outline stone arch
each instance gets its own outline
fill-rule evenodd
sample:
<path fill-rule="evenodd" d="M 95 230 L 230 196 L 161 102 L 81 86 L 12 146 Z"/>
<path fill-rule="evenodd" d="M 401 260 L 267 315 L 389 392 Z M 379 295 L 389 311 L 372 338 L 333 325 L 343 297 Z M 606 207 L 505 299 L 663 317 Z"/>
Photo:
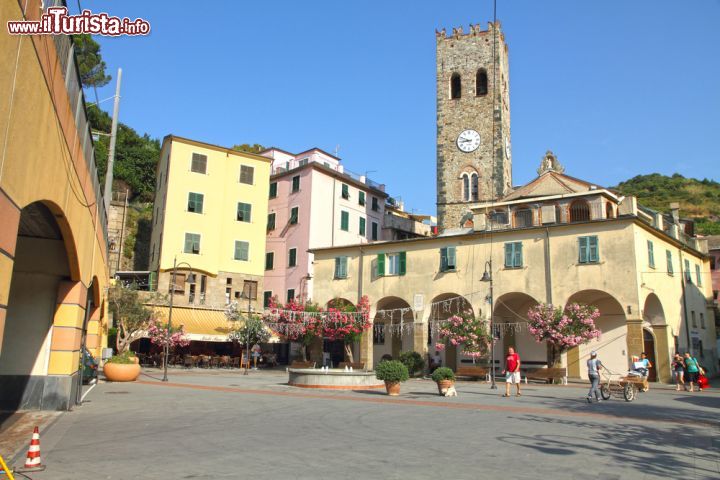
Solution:
<path fill-rule="evenodd" d="M 37 201 L 26 205 L 20 213 L 15 254 L 0 356 L 0 391 L 7 393 L 0 396 L 0 409 L 34 409 L 57 410 L 69 409 L 76 397 L 80 346 L 88 291 L 80 281 L 80 271 L 74 237 L 62 210 L 53 202 Z"/>
<path fill-rule="evenodd" d="M 21 219 L 21 228 L 25 223 L 25 228 L 32 228 L 30 222 L 37 228 L 39 217 L 39 206 L 44 207 L 50 214 L 55 222 L 50 222 L 49 218 L 45 212 L 46 225 L 56 225 L 59 230 L 60 236 L 65 248 L 70 272 L 70 279 L 74 281 L 81 281 L 79 258 L 76 247 L 77 243 L 71 226 L 62 208 L 56 203 L 50 200 L 44 199 L 39 199 L 25 205 L 22 209 L 21 213 L 26 215 L 25 220 Z M 44 233 L 36 232 L 41 235 L 46 235 L 50 232 L 45 231 Z"/>
<path fill-rule="evenodd" d="M 649 377 L 649 381 L 655 381 L 670 382 L 672 379 L 671 364 L 671 360 L 673 352 L 671 346 L 675 346 L 672 340 L 672 333 L 667 324 L 663 306 L 659 298 L 656 294 L 651 292 L 647 296 L 644 303 L 642 311 L 644 328 L 643 329 L 643 349 L 647 354 L 654 366 Z M 652 343 L 646 333 L 652 337 Z"/>
<path fill-rule="evenodd" d="M 475 316 L 474 310 L 470 302 L 464 297 L 455 293 L 446 293 L 435 296 L 430 303 L 430 315 L 428 325 L 428 342 L 433 353 L 434 351 L 434 346 L 437 340 L 433 335 L 434 330 L 433 325 L 449 318 L 454 315 L 466 315 Z M 457 347 L 449 345 L 440 353 L 444 366 L 448 366 L 454 370 L 466 359 Z M 481 312 L 476 313 L 479 316 Z"/>
<path fill-rule="evenodd" d="M 329 300 L 326 304 L 326 308 L 338 308 L 351 307 L 355 308 L 355 304 L 351 301 L 345 298 L 341 297 L 336 297 Z"/>
<path fill-rule="evenodd" d="M 413 332 L 412 327 L 398 335 L 393 335 L 391 329 L 393 325 L 405 325 L 414 323 L 414 314 L 409 303 L 400 297 L 388 296 L 380 299 L 376 304 L 375 314 L 373 318 L 373 363 L 377 364 L 385 354 L 397 359 L 401 351 L 408 351 L 413 349 Z"/>
<path fill-rule="evenodd" d="M 538 343 L 528 330 L 527 325 L 527 314 L 530 309 L 539 303 L 534 297 L 522 292 L 508 292 L 494 300 L 494 310 L 493 317 L 494 331 L 500 338 L 495 345 L 495 363 L 502 371 L 502 362 L 505 356 L 504 354 L 510 346 L 513 346 L 521 358 L 522 364 L 532 368 L 539 368 L 547 366 L 548 358 L 548 352 L 546 343 Z M 508 324 L 515 324 L 511 328 Z"/>
<path fill-rule="evenodd" d="M 570 204 L 569 211 L 569 222 L 576 222 L 589 221 L 591 217 L 590 216 L 590 205 L 586 200 L 582 199 L 577 199 Z"/>
<path fill-rule="evenodd" d="M 626 317 L 622 305 L 615 297 L 604 291 L 588 289 L 576 292 L 569 297 L 565 304 L 578 303 L 597 307 L 601 314 L 595 323 L 602 333 L 600 338 L 575 348 L 568 352 L 567 361 L 568 375 L 574 377 L 587 378 L 587 362 L 591 351 L 596 351 L 600 359 L 609 370 L 616 373 L 625 373 L 628 367 L 628 357 L 627 336 L 628 330 Z"/>

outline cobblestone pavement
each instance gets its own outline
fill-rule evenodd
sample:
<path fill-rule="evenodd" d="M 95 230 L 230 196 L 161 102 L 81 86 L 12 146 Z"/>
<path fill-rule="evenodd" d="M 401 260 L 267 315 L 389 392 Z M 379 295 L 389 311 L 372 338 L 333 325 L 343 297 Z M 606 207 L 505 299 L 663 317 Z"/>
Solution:
<path fill-rule="evenodd" d="M 135 384 L 100 383 L 88 396 L 85 405 L 65 414 L 41 435 L 42 458 L 48 470 L 30 475 L 34 479 L 183 479 L 247 478 L 284 479 L 415 479 L 540 478 L 567 479 L 583 477 L 607 479 L 661 478 L 714 479 L 720 476 L 720 393 L 716 390 L 695 394 L 655 388 L 631 403 L 615 400 L 590 405 L 585 402 L 586 386 L 525 385 L 522 397 L 502 398 L 502 389 L 495 391 L 482 382 L 457 382 L 458 398 L 439 397 L 434 382 L 414 379 L 403 384 L 401 398 L 391 398 L 378 391 L 355 392 L 307 390 L 288 387 L 285 372 L 253 372 L 247 377 L 236 371 L 170 371 L 169 383 L 161 383 L 158 371 L 149 370 Z"/>

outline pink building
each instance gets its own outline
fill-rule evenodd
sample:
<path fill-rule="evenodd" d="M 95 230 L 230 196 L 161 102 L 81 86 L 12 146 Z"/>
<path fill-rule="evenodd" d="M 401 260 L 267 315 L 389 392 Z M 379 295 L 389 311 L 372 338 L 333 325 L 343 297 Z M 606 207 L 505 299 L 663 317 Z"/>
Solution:
<path fill-rule="evenodd" d="M 294 154 L 272 147 L 260 154 L 273 159 L 270 181 L 264 298 L 266 306 L 270 297 L 275 296 L 283 303 L 291 298 L 298 297 L 312 299 L 313 255 L 306 250 L 314 248 L 366 243 L 383 239 L 383 225 L 386 199 L 385 186 L 373 182 L 365 177 L 345 171 L 338 158 L 316 148 L 298 154 Z"/>

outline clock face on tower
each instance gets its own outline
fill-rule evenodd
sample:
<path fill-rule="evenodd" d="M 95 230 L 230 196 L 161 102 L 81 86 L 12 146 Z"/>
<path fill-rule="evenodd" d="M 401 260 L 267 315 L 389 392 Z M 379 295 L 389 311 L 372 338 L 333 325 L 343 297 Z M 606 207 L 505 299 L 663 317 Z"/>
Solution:
<path fill-rule="evenodd" d="M 458 137 L 456 142 L 459 149 L 463 152 L 468 153 L 473 151 L 477 149 L 480 145 L 480 135 L 476 130 L 468 129 L 461 132 Z"/>

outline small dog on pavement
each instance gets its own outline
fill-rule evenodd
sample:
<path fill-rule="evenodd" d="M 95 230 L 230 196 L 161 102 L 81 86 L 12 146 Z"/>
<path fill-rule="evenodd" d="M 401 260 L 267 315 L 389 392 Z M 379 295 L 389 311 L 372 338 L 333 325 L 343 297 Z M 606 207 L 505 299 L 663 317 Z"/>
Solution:
<path fill-rule="evenodd" d="M 457 397 L 457 392 L 454 386 L 449 386 L 443 393 L 443 395 L 446 397 Z"/>

